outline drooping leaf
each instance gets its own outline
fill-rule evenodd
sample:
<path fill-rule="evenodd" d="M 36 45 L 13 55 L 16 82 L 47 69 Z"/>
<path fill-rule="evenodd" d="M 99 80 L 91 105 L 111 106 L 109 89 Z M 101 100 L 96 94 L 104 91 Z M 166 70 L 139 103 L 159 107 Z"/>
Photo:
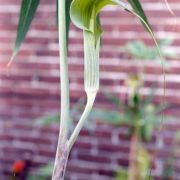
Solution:
<path fill-rule="evenodd" d="M 20 46 L 24 39 L 29 28 L 33 18 L 36 12 L 37 8 L 39 4 L 39 0 L 22 0 L 20 13 L 19 20 L 18 29 L 17 33 L 16 40 L 13 52 L 11 59 L 9 63 L 10 64 L 13 59 L 14 59 L 18 52 L 20 48 Z"/>
<path fill-rule="evenodd" d="M 142 6 L 141 5 L 140 1 L 138 0 L 128 0 L 128 1 L 131 5 L 135 12 L 146 22 L 149 27 L 150 27 L 150 25 L 147 18 Z M 145 26 L 144 22 L 141 21 L 143 25 L 145 28 L 146 29 L 149 31 L 149 29 L 147 29 L 147 26 Z"/>
<path fill-rule="evenodd" d="M 151 27 L 149 24 L 145 14 L 143 10 L 141 5 L 138 0 L 129 0 L 131 5 L 132 6 L 134 10 L 133 11 L 127 7 L 127 6 L 122 3 L 122 1 L 116 0 L 112 0 L 114 1 L 126 10 L 131 13 L 135 16 L 139 18 L 139 19 L 142 23 L 145 28 L 149 33 L 153 40 L 156 46 L 157 51 L 159 55 L 163 69 L 163 73 L 165 74 L 165 68 L 164 68 L 165 66 L 164 62 L 165 62 L 160 48 L 155 36 Z"/>

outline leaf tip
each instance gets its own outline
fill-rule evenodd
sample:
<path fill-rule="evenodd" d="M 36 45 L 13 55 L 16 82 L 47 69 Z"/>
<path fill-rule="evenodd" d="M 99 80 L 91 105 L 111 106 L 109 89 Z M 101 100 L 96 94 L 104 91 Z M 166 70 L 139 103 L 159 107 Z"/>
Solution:
<path fill-rule="evenodd" d="M 17 54 L 17 53 L 18 52 L 14 51 L 7 65 L 7 67 L 8 69 L 11 65 Z"/>

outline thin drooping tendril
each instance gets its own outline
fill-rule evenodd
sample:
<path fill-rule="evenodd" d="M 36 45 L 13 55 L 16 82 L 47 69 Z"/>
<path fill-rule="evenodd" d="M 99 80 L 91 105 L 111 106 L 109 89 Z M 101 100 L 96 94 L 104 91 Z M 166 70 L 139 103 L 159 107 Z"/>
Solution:
<path fill-rule="evenodd" d="M 170 6 L 168 2 L 168 0 L 164 0 L 165 3 L 167 8 L 171 14 L 174 18 L 174 22 L 173 31 L 174 31 L 177 25 L 177 18 L 174 12 Z M 163 129 L 164 116 L 165 116 L 163 112 L 162 113 L 162 118 L 160 123 L 160 127 L 157 133 L 157 135 L 159 138 Z M 163 105 L 165 105 L 166 101 L 166 81 L 165 76 L 166 74 L 164 69 L 163 68 L 164 78 L 164 94 L 163 101 Z M 149 180 L 150 180 L 152 172 L 152 165 L 149 171 Z M 154 155 L 153 161 L 155 161 L 155 157 Z"/>
<path fill-rule="evenodd" d="M 161 60 L 161 64 L 163 72 L 163 82 L 164 80 L 163 87 L 163 99 L 162 104 L 165 105 L 166 99 L 165 100 L 166 96 L 166 73 L 165 68 L 163 62 L 164 62 L 164 58 L 161 52 L 161 50 L 156 39 L 154 34 L 148 25 L 144 20 L 144 19 L 139 16 L 139 15 L 134 12 L 132 12 L 134 15 L 141 19 L 141 20 L 147 27 L 152 37 L 157 48 L 157 50 L 159 54 Z M 159 130 L 161 131 L 163 127 L 164 116 L 164 112 L 162 115 L 162 121 L 161 121 Z"/>

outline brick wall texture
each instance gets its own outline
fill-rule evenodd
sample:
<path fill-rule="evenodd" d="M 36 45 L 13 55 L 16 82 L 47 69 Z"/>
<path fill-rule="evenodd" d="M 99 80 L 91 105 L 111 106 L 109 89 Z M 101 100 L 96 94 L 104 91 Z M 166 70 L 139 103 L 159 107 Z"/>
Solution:
<path fill-rule="evenodd" d="M 59 78 L 58 47 L 57 31 L 55 17 L 55 1 L 45 0 L 41 2 L 30 30 L 18 56 L 11 67 L 7 70 L 6 65 L 11 55 L 16 33 L 20 4 L 21 0 L 0 0 L 0 180 L 8 180 L 12 164 L 15 160 L 23 158 L 28 153 L 32 153 L 32 170 L 48 162 L 53 161 L 56 147 L 58 131 L 58 127 L 53 125 L 47 128 L 36 126 L 32 123 L 35 118 L 43 115 L 56 113 L 60 111 Z M 147 144 L 148 149 L 155 154 L 156 158 L 154 162 L 152 173 L 155 179 L 163 179 L 160 177 L 168 157 L 172 155 L 172 148 L 178 149 L 179 145 L 172 143 L 176 133 L 180 128 L 180 123 L 178 118 L 180 114 L 180 63 L 179 59 L 180 51 L 180 0 L 169 0 L 169 4 L 176 15 L 177 24 L 174 26 L 175 19 L 168 11 L 166 6 L 164 0 L 142 0 L 142 2 L 156 35 L 159 39 L 170 38 L 174 38 L 173 43 L 166 50 L 168 51 L 175 50 L 177 54 L 177 58 L 168 60 L 170 67 L 166 74 L 166 101 L 172 105 L 166 113 L 176 116 L 165 123 L 163 133 L 155 135 L 155 140 Z M 152 45 L 152 40 L 135 17 L 117 7 L 109 7 L 104 9 L 101 15 L 102 23 L 104 30 L 102 41 L 100 74 L 101 80 L 100 92 L 96 101 L 96 106 L 103 106 L 110 107 L 112 106 L 103 99 L 103 91 L 114 93 L 122 99 L 126 98 L 127 90 L 124 81 L 129 73 L 134 72 L 138 69 L 139 63 L 129 58 L 122 48 L 128 41 L 140 39 Z M 115 172 L 119 166 L 128 166 L 129 141 L 124 136 L 127 132 L 127 127 L 114 127 L 104 124 L 97 124 L 91 133 L 84 129 L 81 134 L 71 154 L 70 160 L 68 164 L 68 171 L 67 175 L 70 180 L 108 180 L 113 179 Z M 85 94 L 83 90 L 83 45 L 82 32 L 72 25 L 71 26 L 70 35 L 69 60 L 71 99 L 72 103 Z M 158 103 L 162 102 L 163 94 L 163 77 L 161 65 L 153 61 L 145 61 L 145 86 L 142 91 L 144 95 L 148 94 L 150 85 L 155 81 L 157 85 L 154 100 Z M 174 167 L 173 180 L 180 180 L 180 154 L 178 154 L 173 165 Z"/>

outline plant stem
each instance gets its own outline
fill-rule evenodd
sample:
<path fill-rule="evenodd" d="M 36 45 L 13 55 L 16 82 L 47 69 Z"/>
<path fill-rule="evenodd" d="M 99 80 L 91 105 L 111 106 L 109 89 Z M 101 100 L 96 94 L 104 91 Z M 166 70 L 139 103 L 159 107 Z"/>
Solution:
<path fill-rule="evenodd" d="M 68 70 L 67 55 L 66 26 L 65 4 L 65 0 L 59 0 L 58 3 L 58 22 L 59 38 L 59 42 L 60 62 L 60 69 L 61 89 L 61 108 L 60 125 L 60 129 L 56 154 L 56 155 L 52 180 L 60 180 L 64 179 L 64 173 L 66 166 L 69 153 L 68 146 L 67 147 L 68 135 L 68 122 L 70 118 L 69 95 L 69 83 Z"/>
<path fill-rule="evenodd" d="M 84 111 L 80 119 L 73 132 L 69 140 L 68 144 L 68 148 L 70 151 L 75 142 L 84 124 L 84 123 L 87 119 L 92 108 L 94 101 L 96 97 L 96 91 L 94 94 L 94 92 L 92 93 L 87 95 L 87 103 Z"/>
<path fill-rule="evenodd" d="M 87 102 L 84 111 L 73 132 L 69 140 L 68 145 L 70 151 L 77 138 L 81 130 L 91 111 L 96 97 L 97 92 L 99 88 L 99 54 L 100 40 L 98 39 L 95 47 L 95 36 L 93 33 L 86 31 L 83 32 L 84 40 L 84 83 L 85 89 L 87 96 Z"/>
<path fill-rule="evenodd" d="M 138 165 L 137 161 L 138 155 L 138 145 L 139 141 L 138 132 L 138 128 L 135 127 L 134 131 L 131 138 L 130 150 L 129 161 L 129 165 L 128 180 L 135 180 L 139 179 L 138 172 Z"/>

